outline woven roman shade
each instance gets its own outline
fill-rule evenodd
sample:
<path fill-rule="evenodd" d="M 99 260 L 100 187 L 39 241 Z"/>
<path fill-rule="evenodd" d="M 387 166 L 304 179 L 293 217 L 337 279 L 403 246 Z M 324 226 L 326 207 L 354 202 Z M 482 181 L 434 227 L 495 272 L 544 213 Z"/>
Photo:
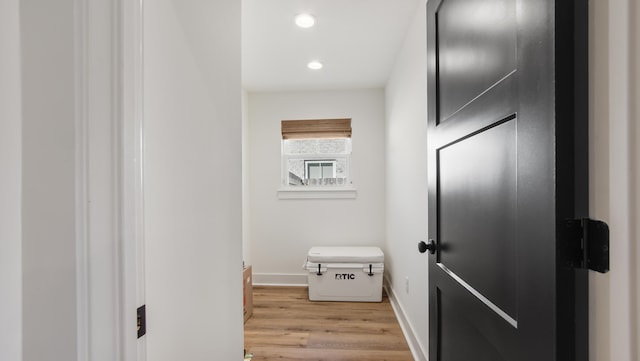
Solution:
<path fill-rule="evenodd" d="M 298 139 L 321 138 L 350 138 L 352 133 L 351 122 L 351 118 L 345 119 L 322 119 L 300 120 L 285 120 L 281 121 L 281 125 L 282 139 Z"/>

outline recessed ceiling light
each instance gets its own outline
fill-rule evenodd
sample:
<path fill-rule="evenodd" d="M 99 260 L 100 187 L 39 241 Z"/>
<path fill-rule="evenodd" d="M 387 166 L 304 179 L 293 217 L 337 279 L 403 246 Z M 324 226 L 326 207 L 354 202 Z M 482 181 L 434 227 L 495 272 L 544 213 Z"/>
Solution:
<path fill-rule="evenodd" d="M 323 66 L 323 64 L 321 62 L 317 61 L 312 61 L 307 64 L 308 68 L 314 70 L 318 70 L 322 68 Z"/>
<path fill-rule="evenodd" d="M 312 27 L 315 23 L 315 18 L 309 14 L 303 13 L 304 14 L 300 14 L 295 17 L 295 21 L 296 25 L 302 28 L 308 28 Z"/>

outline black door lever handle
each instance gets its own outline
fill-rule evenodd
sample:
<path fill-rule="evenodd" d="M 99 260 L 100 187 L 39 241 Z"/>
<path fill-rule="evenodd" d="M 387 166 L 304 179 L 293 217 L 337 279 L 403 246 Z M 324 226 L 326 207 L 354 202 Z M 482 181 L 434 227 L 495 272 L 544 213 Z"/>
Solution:
<path fill-rule="evenodd" d="M 428 250 L 430 254 L 434 254 L 436 250 L 436 245 L 434 240 L 430 239 L 427 243 L 423 241 L 419 241 L 418 248 L 420 253 L 424 253 Z"/>

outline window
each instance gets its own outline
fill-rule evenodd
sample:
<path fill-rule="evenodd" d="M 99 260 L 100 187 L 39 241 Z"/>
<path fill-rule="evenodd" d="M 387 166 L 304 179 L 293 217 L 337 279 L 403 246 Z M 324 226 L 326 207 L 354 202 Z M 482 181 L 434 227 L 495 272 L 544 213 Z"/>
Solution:
<path fill-rule="evenodd" d="M 305 179 L 327 179 L 336 178 L 336 160 L 305 160 Z"/>
<path fill-rule="evenodd" d="M 283 186 L 290 187 L 310 188 L 315 187 L 343 187 L 350 184 L 349 173 L 349 166 L 351 151 L 351 119 L 327 119 L 325 120 L 288 120 L 282 121 L 282 156 Z"/>

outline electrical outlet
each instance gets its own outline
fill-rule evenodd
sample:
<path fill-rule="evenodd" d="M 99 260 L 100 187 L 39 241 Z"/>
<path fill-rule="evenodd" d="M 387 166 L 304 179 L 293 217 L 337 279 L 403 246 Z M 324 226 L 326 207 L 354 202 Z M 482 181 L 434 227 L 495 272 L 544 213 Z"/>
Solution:
<path fill-rule="evenodd" d="M 409 277 L 407 277 L 409 276 L 405 277 L 405 290 L 408 295 L 409 291 Z"/>

